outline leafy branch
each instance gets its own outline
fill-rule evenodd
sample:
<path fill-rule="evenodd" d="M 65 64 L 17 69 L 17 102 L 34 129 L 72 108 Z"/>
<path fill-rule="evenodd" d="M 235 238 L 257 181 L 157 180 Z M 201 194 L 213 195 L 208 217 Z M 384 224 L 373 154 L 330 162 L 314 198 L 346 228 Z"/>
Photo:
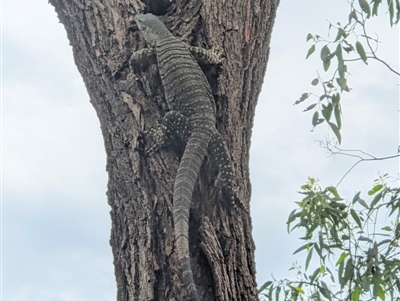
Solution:
<path fill-rule="evenodd" d="M 377 56 L 379 39 L 371 37 L 367 32 L 367 23 L 370 18 L 378 15 L 378 10 L 382 0 L 371 0 L 373 5 L 372 10 L 367 0 L 358 0 L 359 10 L 355 6 L 355 0 L 349 1 L 350 7 L 347 24 L 343 26 L 340 22 L 335 24 L 329 23 L 329 33 L 333 28 L 336 32 L 336 37 L 332 40 L 326 39 L 318 35 L 308 34 L 306 40 L 313 42 L 306 55 L 306 59 L 310 57 L 316 50 L 318 45 L 322 44 L 320 55 L 324 71 L 328 72 L 335 56 L 337 65 L 335 69 L 330 71 L 331 75 L 328 80 L 324 80 L 322 76 L 318 73 L 318 77 L 311 80 L 311 85 L 321 87 L 323 91 L 321 95 L 309 92 L 305 92 L 301 96 L 294 104 L 298 105 L 312 96 L 318 99 L 308 107 L 303 111 L 314 111 L 312 118 L 312 124 L 314 128 L 319 125 L 325 122 L 329 125 L 336 137 L 337 141 L 341 144 L 342 139 L 341 135 L 342 121 L 341 95 L 345 92 L 351 92 L 348 82 L 350 73 L 348 70 L 348 63 L 361 60 L 367 65 L 370 58 L 383 64 L 392 72 L 400 77 L 399 71 L 397 71 L 382 59 Z M 400 0 L 388 0 L 387 5 L 390 22 L 390 26 L 398 25 L 400 17 Z M 367 46 L 368 54 L 365 49 L 364 45 Z M 330 118 L 334 115 L 334 121 Z"/>
<path fill-rule="evenodd" d="M 260 289 L 260 294 L 267 300 L 278 300 L 283 294 L 283 300 L 349 300 L 354 301 L 380 299 L 384 301 L 388 297 L 390 301 L 400 297 L 400 247 L 399 243 L 400 235 L 400 188 L 391 188 L 387 183 L 390 179 L 389 175 L 385 174 L 374 181 L 373 187 L 367 193 L 372 199 L 368 204 L 361 196 L 361 192 L 357 192 L 350 202 L 346 202 L 339 194 L 336 188 L 331 185 L 322 190 L 315 178 L 309 178 L 307 183 L 302 186 L 299 192 L 303 197 L 301 201 L 297 202 L 298 208 L 293 210 L 288 217 L 287 225 L 289 233 L 296 229 L 302 229 L 306 234 L 300 238 L 304 243 L 294 253 L 307 252 L 304 268 L 294 265 L 290 270 L 297 271 L 295 280 L 268 280 Z M 380 231 L 376 231 L 377 221 L 380 215 L 380 209 L 388 209 L 388 213 L 385 219 L 389 223 L 383 226 Z M 307 271 L 312 264 L 312 256 L 317 255 L 316 269 L 308 275 Z M 332 289 L 336 286 L 340 288 L 336 291 Z"/>

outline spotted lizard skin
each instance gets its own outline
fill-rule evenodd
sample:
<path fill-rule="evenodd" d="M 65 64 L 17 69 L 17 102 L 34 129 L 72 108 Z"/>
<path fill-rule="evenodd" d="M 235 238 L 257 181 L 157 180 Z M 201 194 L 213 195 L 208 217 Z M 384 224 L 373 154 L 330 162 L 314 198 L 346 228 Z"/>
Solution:
<path fill-rule="evenodd" d="M 204 158 L 208 154 L 218 166 L 223 187 L 227 192 L 227 197 L 233 199 L 233 174 L 230 159 L 224 141 L 215 126 L 216 120 L 214 100 L 210 86 L 206 78 L 194 57 L 198 58 L 206 62 L 215 64 L 220 62 L 220 57 L 215 52 L 196 47 L 190 47 L 172 35 L 159 18 L 151 14 L 138 14 L 135 18 L 137 24 L 149 47 L 133 53 L 131 61 L 142 62 L 147 56 L 155 54 L 159 72 L 165 93 L 165 99 L 171 110 L 164 117 L 161 125 L 157 129 L 146 132 L 152 136 L 155 143 L 146 153 L 150 153 L 161 146 L 169 144 L 177 136 L 186 143 L 185 149 L 178 168 L 174 185 L 173 200 L 173 214 L 176 250 L 182 270 L 183 280 L 191 300 L 200 301 L 199 293 L 194 282 L 189 253 L 189 221 L 191 202 L 194 187 Z"/>

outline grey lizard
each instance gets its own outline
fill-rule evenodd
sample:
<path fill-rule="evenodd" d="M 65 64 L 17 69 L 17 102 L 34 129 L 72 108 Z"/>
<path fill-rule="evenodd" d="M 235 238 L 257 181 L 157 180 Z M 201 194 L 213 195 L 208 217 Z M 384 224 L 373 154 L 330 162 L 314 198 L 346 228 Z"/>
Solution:
<path fill-rule="evenodd" d="M 234 199 L 233 185 L 234 179 L 230 159 L 224 141 L 215 126 L 216 121 L 214 97 L 207 79 L 196 61 L 194 56 L 211 63 L 220 63 L 220 57 L 213 52 L 197 47 L 191 47 L 172 35 L 160 19 L 152 14 L 137 14 L 135 19 L 139 29 L 150 47 L 134 52 L 131 58 L 132 62 L 141 62 L 148 56 L 155 55 L 167 103 L 171 110 L 165 114 L 161 125 L 155 130 L 149 132 L 152 136 L 155 143 L 148 153 L 168 143 L 177 136 L 187 143 L 179 165 L 174 185 L 173 200 L 173 216 L 176 248 L 182 271 L 183 280 L 187 288 L 189 297 L 193 300 L 201 301 L 193 278 L 189 253 L 188 231 L 189 227 L 189 214 L 194 186 L 197 180 L 200 168 L 206 155 L 209 154 L 218 167 L 221 175 L 222 184 L 230 199 Z"/>

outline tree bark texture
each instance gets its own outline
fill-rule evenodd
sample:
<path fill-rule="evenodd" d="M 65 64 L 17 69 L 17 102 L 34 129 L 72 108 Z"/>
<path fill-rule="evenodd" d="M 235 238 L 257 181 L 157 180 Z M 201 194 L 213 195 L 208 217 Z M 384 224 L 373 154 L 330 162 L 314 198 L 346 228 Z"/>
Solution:
<path fill-rule="evenodd" d="M 109 176 L 107 197 L 111 210 L 112 227 L 110 243 L 113 251 L 118 301 L 144 300 L 186 300 L 186 288 L 182 285 L 180 268 L 175 251 L 172 216 L 172 198 L 173 184 L 183 147 L 179 145 L 168 149 L 163 149 L 146 158 L 138 149 L 143 148 L 144 139 L 139 139 L 141 132 L 160 121 L 167 110 L 162 87 L 156 64 L 149 64 L 139 67 L 131 68 L 127 62 L 132 52 L 145 47 L 145 43 L 135 25 L 134 16 L 141 12 L 152 12 L 158 15 L 174 35 L 191 45 L 207 48 L 218 46 L 223 50 L 224 58 L 221 66 L 201 66 L 212 87 L 217 109 L 217 128 L 224 138 L 229 149 L 242 201 L 248 205 L 250 197 L 249 168 L 249 151 L 254 112 L 267 64 L 271 33 L 279 0 L 233 0 L 229 1 L 201 0 L 153 0 L 146 3 L 134 0 L 50 0 L 66 30 L 74 55 L 75 62 L 82 76 L 92 103 L 99 117 L 107 156 L 107 171 Z M 207 158 L 203 164 L 192 202 L 189 236 L 191 249 L 192 268 L 201 300 L 248 301 L 257 299 L 255 278 L 254 247 L 251 232 L 251 220 L 248 212 L 237 212 L 223 197 L 215 168 Z"/>

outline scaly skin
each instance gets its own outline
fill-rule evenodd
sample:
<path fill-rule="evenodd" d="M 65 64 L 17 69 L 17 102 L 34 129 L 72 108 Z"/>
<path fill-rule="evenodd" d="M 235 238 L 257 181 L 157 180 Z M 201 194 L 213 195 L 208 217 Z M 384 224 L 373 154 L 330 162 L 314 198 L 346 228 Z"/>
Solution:
<path fill-rule="evenodd" d="M 223 140 L 215 127 L 216 120 L 214 100 L 210 86 L 206 78 L 191 53 L 214 63 L 218 63 L 218 57 L 203 49 L 195 47 L 189 47 L 180 40 L 172 35 L 161 21 L 155 16 L 151 14 L 138 14 L 136 18 L 136 22 L 143 35 L 150 47 L 136 52 L 132 56 L 132 60 L 141 60 L 145 57 L 155 52 L 159 71 L 165 93 L 167 103 L 171 110 L 164 117 L 162 125 L 156 130 L 151 133 L 155 142 L 155 147 L 151 148 L 152 151 L 179 135 L 187 143 L 181 160 L 178 169 L 174 185 L 173 204 L 173 215 L 176 247 L 183 275 L 183 280 L 188 290 L 188 294 L 192 300 L 200 301 L 199 295 L 194 282 L 189 255 L 189 242 L 188 238 L 189 220 L 189 214 L 194 186 L 197 180 L 201 165 L 207 153 L 211 155 L 219 167 L 225 187 L 232 188 L 233 180 L 233 175 L 229 157 Z M 229 197 L 233 199 L 233 193 Z"/>

